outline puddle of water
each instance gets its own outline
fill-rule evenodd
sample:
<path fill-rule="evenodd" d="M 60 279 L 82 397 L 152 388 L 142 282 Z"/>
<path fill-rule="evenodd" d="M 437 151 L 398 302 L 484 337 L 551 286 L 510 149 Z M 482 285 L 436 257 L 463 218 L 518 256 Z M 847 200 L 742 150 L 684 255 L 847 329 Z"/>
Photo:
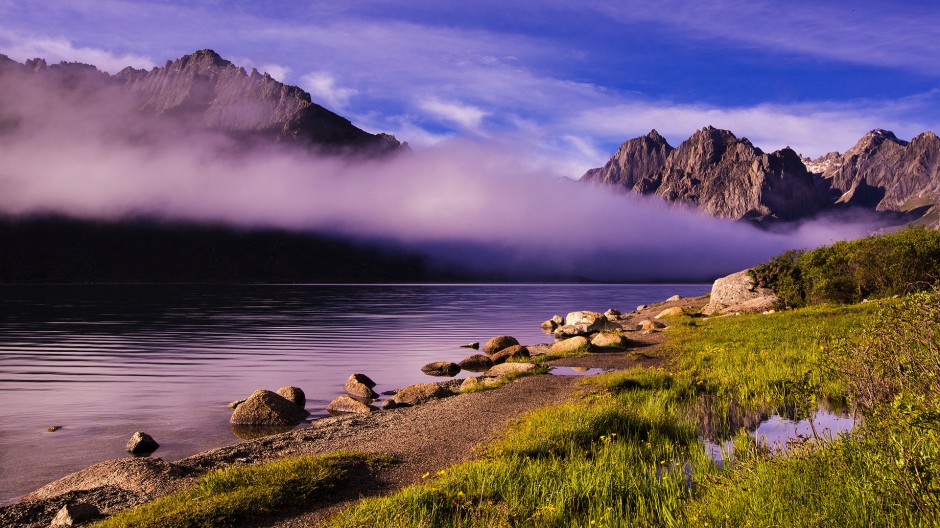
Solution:
<path fill-rule="evenodd" d="M 550 368 L 550 374 L 554 375 L 571 376 L 587 376 L 611 372 L 613 369 L 578 367 L 572 367 L 554 366 Z"/>
<path fill-rule="evenodd" d="M 835 412 L 820 408 L 812 418 L 800 420 L 790 420 L 775 414 L 760 422 L 755 429 L 748 431 L 749 435 L 772 453 L 779 453 L 792 444 L 814 439 L 827 439 L 834 438 L 843 433 L 847 433 L 853 430 L 857 424 L 855 417 L 847 412 Z M 733 459 L 733 446 L 730 440 L 719 442 L 705 440 L 706 451 L 715 462 L 722 464 Z"/>

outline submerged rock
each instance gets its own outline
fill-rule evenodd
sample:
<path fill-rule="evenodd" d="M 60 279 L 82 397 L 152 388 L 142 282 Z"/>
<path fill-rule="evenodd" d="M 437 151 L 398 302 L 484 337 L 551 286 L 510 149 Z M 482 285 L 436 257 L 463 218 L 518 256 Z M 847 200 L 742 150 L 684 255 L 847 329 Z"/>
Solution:
<path fill-rule="evenodd" d="M 462 348 L 479 349 L 480 345 L 479 341 L 466 344 L 460 346 Z"/>
<path fill-rule="evenodd" d="M 146 433 L 138 431 L 133 434 L 133 435 L 126 445 L 126 450 L 135 455 L 144 455 L 152 453 L 157 450 L 160 446 L 151 436 Z"/>
<path fill-rule="evenodd" d="M 420 369 L 426 374 L 436 376 L 454 376 L 460 372 L 461 368 L 458 364 L 451 362 L 445 362 L 433 362 L 425 365 Z"/>
<path fill-rule="evenodd" d="M 278 389 L 275 393 L 292 402 L 302 408 L 305 406 L 305 394 L 300 388 L 292 386 L 286 386 Z"/>
<path fill-rule="evenodd" d="M 491 339 L 484 345 L 483 350 L 484 353 L 490 356 L 509 346 L 519 345 L 519 342 L 514 337 L 505 335 L 497 336 Z"/>
<path fill-rule="evenodd" d="M 253 425 L 294 425 L 304 420 L 309 415 L 307 411 L 280 395 L 267 390 L 257 390 L 242 403 L 236 407 L 229 421 L 234 424 Z"/>

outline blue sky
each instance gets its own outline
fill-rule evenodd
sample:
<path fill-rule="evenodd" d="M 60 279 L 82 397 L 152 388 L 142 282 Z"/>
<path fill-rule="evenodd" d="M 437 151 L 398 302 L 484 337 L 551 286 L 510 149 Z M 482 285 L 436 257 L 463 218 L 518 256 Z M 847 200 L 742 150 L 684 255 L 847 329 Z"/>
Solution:
<path fill-rule="evenodd" d="M 458 136 L 498 141 L 536 154 L 570 177 L 603 163 L 623 140 L 657 129 L 675 144 L 707 124 L 730 129 L 768 151 L 788 145 L 809 156 L 846 149 L 871 128 L 887 128 L 907 139 L 927 129 L 940 130 L 940 7 L 933 1 L 895 2 L 839 2 L 718 0 L 712 2 L 579 0 L 443 2 L 366 0 L 331 2 L 65 0 L 45 3 L 0 0 L 0 52 L 22 61 L 31 57 L 88 62 L 113 72 L 126 65 L 149 68 L 198 49 L 211 48 L 238 64 L 257 67 L 310 92 L 315 100 L 371 131 L 389 131 L 418 148 Z"/>

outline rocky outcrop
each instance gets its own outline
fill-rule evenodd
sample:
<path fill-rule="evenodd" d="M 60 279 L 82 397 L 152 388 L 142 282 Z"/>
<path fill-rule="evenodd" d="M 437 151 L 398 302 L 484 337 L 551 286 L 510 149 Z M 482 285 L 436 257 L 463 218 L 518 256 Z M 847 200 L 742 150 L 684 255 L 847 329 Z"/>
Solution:
<path fill-rule="evenodd" d="M 267 390 L 257 390 L 242 403 L 235 408 L 230 420 L 231 424 L 250 425 L 294 425 L 306 419 L 309 413 L 302 408 L 278 394 Z"/>
<path fill-rule="evenodd" d="M 588 170 L 581 179 L 586 182 L 623 188 L 632 190 L 639 182 L 658 172 L 664 165 L 670 153 L 675 149 L 654 129 L 649 134 L 626 141 L 610 159 L 604 167 Z"/>
<path fill-rule="evenodd" d="M 738 220 L 763 221 L 792 221 L 812 216 L 822 211 L 848 206 L 907 213 L 915 218 L 940 201 L 940 139 L 932 132 L 923 132 L 908 143 L 899 139 L 892 133 L 881 129 L 870 131 L 851 149 L 844 154 L 831 152 L 815 160 L 800 157 L 790 147 L 766 154 L 745 138 L 738 138 L 730 131 L 705 127 L 672 150 L 660 135 L 654 133 L 625 142 L 605 167 L 589 170 L 580 178 L 585 182 L 602 183 L 638 193 L 656 195 L 666 200 L 690 204 L 713 216 Z"/>
<path fill-rule="evenodd" d="M 194 126 L 221 132 L 240 139 L 258 139 L 309 146 L 325 152 L 379 155 L 407 148 L 390 135 L 369 133 L 355 126 L 347 119 L 315 103 L 307 92 L 296 86 L 286 85 L 254 69 L 249 72 L 207 49 L 184 56 L 148 71 L 129 67 L 112 76 L 90 65 L 67 63 L 49 65 L 42 59 L 30 60 L 20 67 L 5 57 L 0 62 L 0 74 L 9 73 L 20 74 L 22 82 L 31 82 L 38 75 L 47 80 L 52 79 L 64 90 L 85 90 L 91 93 L 104 88 L 113 89 L 111 96 L 124 95 L 127 103 L 140 109 L 143 115 L 153 115 L 180 120 L 184 126 Z"/>
<path fill-rule="evenodd" d="M 753 278 L 749 274 L 747 269 L 718 279 L 713 284 L 709 303 L 703 308 L 702 313 L 706 315 L 741 312 L 763 312 L 777 307 L 781 301 L 772 290 L 756 286 Z"/>
<path fill-rule="evenodd" d="M 126 445 L 126 451 L 135 455 L 146 455 L 152 453 L 157 450 L 160 446 L 149 434 L 140 431 L 136 431 Z"/>

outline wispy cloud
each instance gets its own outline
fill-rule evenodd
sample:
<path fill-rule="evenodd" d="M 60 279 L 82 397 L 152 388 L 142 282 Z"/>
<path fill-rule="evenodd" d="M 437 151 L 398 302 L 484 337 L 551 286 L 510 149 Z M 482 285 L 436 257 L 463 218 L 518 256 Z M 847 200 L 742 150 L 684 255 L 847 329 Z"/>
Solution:
<path fill-rule="evenodd" d="M 115 73 L 128 66 L 147 69 L 154 67 L 155 63 L 151 58 L 134 54 L 121 54 L 102 49 L 91 47 L 78 47 L 68 40 L 63 38 L 30 38 L 3 30 L 0 34 L 0 39 L 3 43 L 2 52 L 15 60 L 22 62 L 34 58 L 45 58 L 49 63 L 68 62 L 79 62 L 93 65 L 104 71 Z"/>
<path fill-rule="evenodd" d="M 466 130 L 478 132 L 485 117 L 491 114 L 491 112 L 485 111 L 475 106 L 445 101 L 433 97 L 418 101 L 418 107 L 435 117 L 440 118 L 455 124 Z"/>
<path fill-rule="evenodd" d="M 338 111 L 344 110 L 347 106 L 351 97 L 356 96 L 357 90 L 339 86 L 334 76 L 329 73 L 320 71 L 322 72 L 312 72 L 301 77 L 301 85 L 313 96 L 314 100 L 321 101 L 328 107 Z"/>

